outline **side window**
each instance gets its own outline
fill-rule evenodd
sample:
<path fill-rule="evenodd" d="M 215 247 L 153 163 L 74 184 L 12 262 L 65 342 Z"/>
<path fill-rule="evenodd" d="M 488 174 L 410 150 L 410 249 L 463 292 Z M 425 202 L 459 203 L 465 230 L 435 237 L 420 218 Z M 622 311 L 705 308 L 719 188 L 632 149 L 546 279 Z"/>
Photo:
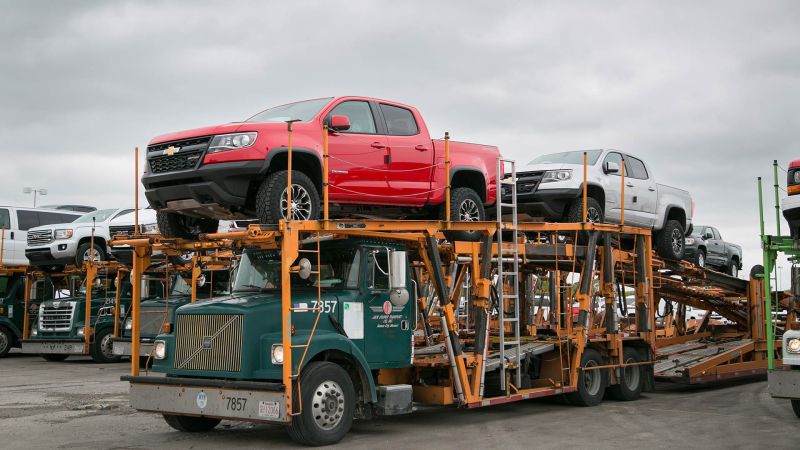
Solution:
<path fill-rule="evenodd" d="M 361 253 L 359 249 L 355 253 L 351 266 L 350 266 L 346 282 L 346 287 L 354 289 L 359 287 L 358 282 L 360 273 Z"/>
<path fill-rule="evenodd" d="M 7 209 L 0 209 L 0 227 L 2 227 L 5 229 L 10 229 L 11 227 L 9 210 Z"/>
<path fill-rule="evenodd" d="M 621 154 L 614 152 L 607 154 L 602 165 L 605 166 L 605 163 L 610 162 L 616 163 L 620 168 L 621 171 L 622 169 L 621 170 L 622 162 L 622 158 Z M 618 174 L 609 174 L 612 175 L 620 175 L 620 173 L 616 173 Z"/>
<path fill-rule="evenodd" d="M 626 176 L 629 176 L 633 178 L 645 180 L 649 178 L 646 168 L 643 162 L 636 158 L 627 155 L 626 160 L 626 170 L 630 169 L 630 172 L 626 172 Z"/>
<path fill-rule="evenodd" d="M 348 116 L 350 123 L 350 128 L 343 133 L 376 134 L 376 128 L 375 123 L 369 103 L 364 101 L 347 101 L 338 105 L 329 113 L 328 117 L 335 115 Z"/>
<path fill-rule="evenodd" d="M 380 250 L 376 249 L 369 252 L 368 257 L 369 277 L 368 288 L 378 290 L 386 290 L 389 288 L 388 265 L 388 254 L 385 248 Z"/>
<path fill-rule="evenodd" d="M 412 136 L 418 134 L 419 130 L 417 124 L 411 111 L 407 109 L 391 105 L 384 104 L 380 104 L 381 111 L 385 119 L 389 135 L 404 136 Z"/>
<path fill-rule="evenodd" d="M 721 236 L 719 232 L 716 228 L 712 228 L 714 236 L 714 239 L 718 240 L 722 240 Z"/>
<path fill-rule="evenodd" d="M 78 217 L 70 214 L 59 213 L 53 212 L 39 212 L 39 225 L 48 225 L 60 223 L 68 223 L 73 221 Z"/>
<path fill-rule="evenodd" d="M 39 220 L 39 214 L 35 211 L 17 210 L 17 216 L 19 229 L 24 231 L 29 229 L 40 225 Z"/>

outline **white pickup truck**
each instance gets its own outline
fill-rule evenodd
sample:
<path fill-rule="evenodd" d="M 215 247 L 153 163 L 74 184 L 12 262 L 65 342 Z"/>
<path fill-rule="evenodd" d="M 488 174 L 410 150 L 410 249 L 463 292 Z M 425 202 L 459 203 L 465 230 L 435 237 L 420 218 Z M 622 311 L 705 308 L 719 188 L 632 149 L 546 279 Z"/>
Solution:
<path fill-rule="evenodd" d="M 82 266 L 83 262 L 92 258 L 96 261 L 109 260 L 109 248 L 107 243 L 114 232 L 113 228 L 114 221 L 120 219 L 133 212 L 133 208 L 115 208 L 89 212 L 72 222 L 35 227 L 28 230 L 25 254 L 32 264 L 38 266 L 52 266 L 71 265 Z M 157 228 L 154 215 L 150 222 L 144 222 L 143 228 L 155 232 Z M 94 228 L 94 253 L 92 256 L 91 241 Z"/>
<path fill-rule="evenodd" d="M 694 203 L 688 191 L 656 183 L 649 168 L 640 158 L 615 150 L 589 150 L 548 154 L 537 157 L 517 172 L 517 197 L 519 214 L 537 220 L 582 222 L 583 159 L 585 152 L 587 157 L 587 220 L 593 222 L 620 223 L 622 215 L 622 162 L 624 158 L 625 189 L 624 216 L 625 224 L 649 228 L 654 231 L 654 246 L 660 255 L 668 259 L 679 260 L 683 257 L 685 242 L 684 237 L 691 232 Z M 504 189 L 504 201 L 509 201 L 510 190 Z"/>

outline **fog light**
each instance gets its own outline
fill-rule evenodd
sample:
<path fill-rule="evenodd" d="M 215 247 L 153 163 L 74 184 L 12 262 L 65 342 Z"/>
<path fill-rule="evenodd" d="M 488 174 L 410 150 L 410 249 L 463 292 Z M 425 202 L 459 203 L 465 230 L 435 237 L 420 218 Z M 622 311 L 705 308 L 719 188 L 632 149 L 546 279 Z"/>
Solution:
<path fill-rule="evenodd" d="M 132 330 L 132 317 L 131 319 L 130 317 L 125 320 L 124 327 L 125 330 Z"/>
<path fill-rule="evenodd" d="M 280 344 L 273 344 L 271 351 L 271 360 L 273 364 L 282 364 L 284 359 L 284 355 L 283 346 Z"/>
<path fill-rule="evenodd" d="M 155 359 L 163 360 L 166 356 L 166 345 L 165 341 L 160 340 L 156 340 L 154 343 L 153 355 Z"/>
<path fill-rule="evenodd" d="M 786 346 L 787 350 L 791 353 L 800 353 L 800 338 L 790 338 L 787 342 Z"/>

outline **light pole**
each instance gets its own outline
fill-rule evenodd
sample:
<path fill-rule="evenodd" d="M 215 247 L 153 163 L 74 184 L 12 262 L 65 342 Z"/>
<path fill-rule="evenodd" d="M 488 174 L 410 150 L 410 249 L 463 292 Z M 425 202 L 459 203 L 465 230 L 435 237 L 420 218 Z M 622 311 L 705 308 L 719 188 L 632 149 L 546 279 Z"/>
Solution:
<path fill-rule="evenodd" d="M 48 194 L 48 190 L 43 188 L 37 189 L 30 187 L 24 187 L 23 189 L 23 193 L 28 194 L 33 193 L 34 195 L 34 199 L 33 206 L 35 209 L 36 205 L 36 202 L 37 194 L 42 195 L 46 195 Z"/>

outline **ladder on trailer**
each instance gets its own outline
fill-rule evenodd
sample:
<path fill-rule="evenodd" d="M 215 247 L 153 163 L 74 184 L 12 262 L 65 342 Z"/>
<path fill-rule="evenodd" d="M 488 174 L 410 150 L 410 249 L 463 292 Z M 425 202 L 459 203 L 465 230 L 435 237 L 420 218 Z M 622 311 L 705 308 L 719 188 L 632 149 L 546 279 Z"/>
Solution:
<path fill-rule="evenodd" d="M 498 259 L 497 264 L 498 327 L 500 360 L 500 388 L 503 392 L 508 390 L 507 382 L 508 372 L 512 373 L 514 377 L 514 386 L 519 390 L 521 383 L 520 319 L 519 264 L 519 254 L 516 240 L 517 220 L 517 193 L 515 161 L 499 158 L 497 162 L 496 184 L 497 200 L 497 234 L 496 238 Z M 512 246 L 504 248 L 503 235 L 504 214 L 511 214 Z M 510 179 L 506 179 L 505 173 L 506 164 L 511 168 Z M 511 325 L 511 336 L 506 335 L 506 323 Z M 505 300 L 509 300 L 509 311 L 506 310 Z M 510 187 L 510 197 L 505 195 Z M 507 285 L 511 293 L 505 293 Z M 510 198 L 510 202 L 506 202 L 506 198 Z"/>

